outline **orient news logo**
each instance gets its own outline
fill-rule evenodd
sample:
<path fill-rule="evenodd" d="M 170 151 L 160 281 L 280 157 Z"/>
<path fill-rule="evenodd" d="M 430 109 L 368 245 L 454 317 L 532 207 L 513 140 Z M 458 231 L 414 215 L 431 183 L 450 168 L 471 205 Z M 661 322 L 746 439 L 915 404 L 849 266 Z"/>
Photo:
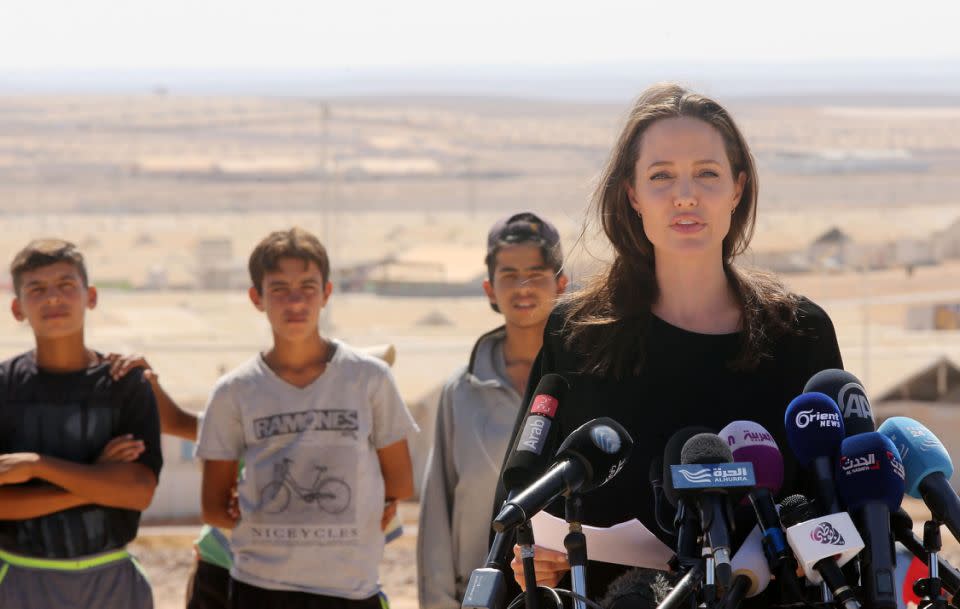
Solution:
<path fill-rule="evenodd" d="M 821 412 L 811 409 L 798 412 L 795 418 L 795 423 L 798 428 L 802 429 L 812 424 L 821 428 L 841 428 L 840 414 L 831 412 Z"/>
<path fill-rule="evenodd" d="M 826 545 L 834 545 L 841 546 L 847 544 L 841 533 L 827 520 L 818 524 L 810 533 L 810 538 L 815 542 Z"/>
<path fill-rule="evenodd" d="M 604 425 L 599 425 L 590 430 L 590 437 L 596 447 L 608 454 L 614 455 L 621 451 L 622 442 L 619 434 L 611 427 Z M 616 475 L 622 468 L 626 461 L 625 459 L 621 459 L 611 466 L 606 476 L 600 484 L 603 485 Z"/>

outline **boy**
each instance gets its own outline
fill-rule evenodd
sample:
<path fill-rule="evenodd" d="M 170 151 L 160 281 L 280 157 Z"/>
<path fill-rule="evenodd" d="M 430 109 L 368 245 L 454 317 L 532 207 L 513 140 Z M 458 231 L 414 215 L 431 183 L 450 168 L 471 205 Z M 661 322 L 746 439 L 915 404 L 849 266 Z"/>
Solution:
<path fill-rule="evenodd" d="M 413 495 L 413 478 L 406 436 L 417 429 L 384 362 L 319 334 L 319 315 L 331 295 L 330 268 L 325 249 L 314 236 L 300 228 L 269 234 L 253 251 L 248 262 L 252 285 L 248 295 L 256 308 L 266 314 L 273 333 L 273 346 L 220 379 L 212 392 L 201 428 L 197 454 L 204 460 L 202 494 L 203 520 L 214 526 L 233 529 L 230 603 L 235 609 L 281 607 L 381 608 L 377 571 L 384 545 L 383 529 L 395 512 L 397 500 Z M 237 488 L 241 518 L 232 517 L 227 508 L 241 458 L 246 466 Z"/>
<path fill-rule="evenodd" d="M 96 307 L 97 291 L 89 284 L 83 257 L 71 242 L 49 239 L 33 241 L 16 255 L 10 267 L 15 296 L 10 307 L 16 320 L 29 322 L 35 337 L 36 349 L 0 363 L 0 603 L 0 607 L 60 607 L 145 608 L 153 606 L 150 586 L 124 547 L 137 535 L 140 513 L 150 504 L 162 464 L 157 410 L 151 389 L 139 370 L 116 382 L 110 375 L 110 364 L 84 343 L 85 310 Z M 137 457 L 129 462 L 131 450 Z"/>
<path fill-rule="evenodd" d="M 562 253 L 557 229 L 533 213 L 525 212 L 497 221 L 489 231 L 486 260 L 488 279 L 482 284 L 492 309 L 504 316 L 504 325 L 478 338 L 468 365 L 456 371 L 443 388 L 437 413 L 435 441 L 429 457 L 422 491 L 417 553 L 419 602 L 422 609 L 458 609 L 472 570 L 483 565 L 488 546 L 490 513 L 501 464 L 519 410 L 532 365 L 541 346 L 544 329 L 557 297 L 564 292 L 568 281 L 562 270 Z"/>

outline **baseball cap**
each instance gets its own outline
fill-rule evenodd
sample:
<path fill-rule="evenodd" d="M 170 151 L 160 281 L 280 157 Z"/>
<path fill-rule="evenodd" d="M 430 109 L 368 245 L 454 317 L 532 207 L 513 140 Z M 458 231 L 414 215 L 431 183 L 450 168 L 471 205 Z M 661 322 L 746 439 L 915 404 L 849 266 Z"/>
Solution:
<path fill-rule="evenodd" d="M 488 254 L 493 252 L 499 245 L 518 243 L 535 243 L 550 248 L 560 248 L 560 236 L 555 226 L 531 212 L 521 212 L 501 219 L 494 223 L 488 234 L 487 245 Z"/>

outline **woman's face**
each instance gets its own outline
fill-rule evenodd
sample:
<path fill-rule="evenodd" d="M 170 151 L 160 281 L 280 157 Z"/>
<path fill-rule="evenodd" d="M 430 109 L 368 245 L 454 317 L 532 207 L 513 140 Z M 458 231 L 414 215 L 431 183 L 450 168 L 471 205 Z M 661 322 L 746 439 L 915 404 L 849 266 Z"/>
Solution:
<path fill-rule="evenodd" d="M 657 260 L 662 261 L 666 257 L 711 255 L 722 256 L 722 243 L 730 228 L 732 213 L 740 199 L 746 179 L 745 173 L 734 176 L 721 134 L 708 123 L 694 118 L 680 117 L 659 120 L 649 126 L 642 137 L 633 183 L 627 186 L 631 207 L 641 215 L 646 236 L 653 244 Z"/>

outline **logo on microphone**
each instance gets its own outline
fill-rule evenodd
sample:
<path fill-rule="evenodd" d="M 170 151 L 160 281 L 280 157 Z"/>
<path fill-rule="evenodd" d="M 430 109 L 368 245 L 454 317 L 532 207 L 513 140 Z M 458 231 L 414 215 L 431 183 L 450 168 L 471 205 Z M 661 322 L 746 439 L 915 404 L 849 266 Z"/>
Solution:
<path fill-rule="evenodd" d="M 613 429 L 606 425 L 597 425 L 590 430 L 590 436 L 595 445 L 607 454 L 615 454 L 620 451 L 622 443 L 619 434 Z"/>
<path fill-rule="evenodd" d="M 880 464 L 877 459 L 875 453 L 872 452 L 865 455 L 854 457 L 841 456 L 840 461 L 841 468 L 845 474 L 849 475 L 871 470 L 880 470 Z"/>
<path fill-rule="evenodd" d="M 890 461 L 892 468 L 894 471 L 900 478 L 905 480 L 905 472 L 904 467 L 901 461 L 897 456 L 897 455 L 890 451 L 886 451 L 886 455 Z"/>
<path fill-rule="evenodd" d="M 558 400 L 550 395 L 542 394 L 537 394 L 533 400 L 530 409 L 530 413 L 546 416 L 552 419 L 555 415 L 558 405 Z"/>
<path fill-rule="evenodd" d="M 872 418 L 870 406 L 863 387 L 857 383 L 851 382 L 843 386 L 838 393 L 838 403 L 843 409 L 843 418 L 849 419 L 853 417 L 867 419 Z"/>
<path fill-rule="evenodd" d="M 846 545 L 845 540 L 839 531 L 833 527 L 832 523 L 824 521 L 818 524 L 810 533 L 810 538 L 816 542 L 827 545 Z"/>
<path fill-rule="evenodd" d="M 678 489 L 702 489 L 734 487 L 747 487 L 756 485 L 753 463 L 748 462 L 736 462 L 732 463 L 699 465 L 671 465 L 671 474 L 674 486 Z"/>
<path fill-rule="evenodd" d="M 819 427 L 824 428 L 841 428 L 840 416 L 839 413 L 831 413 L 817 412 L 812 409 L 798 412 L 795 418 L 795 423 L 797 427 L 801 429 L 805 428 L 812 423 L 819 423 Z"/>
<path fill-rule="evenodd" d="M 703 484 L 712 481 L 712 476 L 710 468 L 703 468 L 695 471 L 684 469 L 679 470 L 681 475 L 683 476 L 686 481 L 695 484 Z"/>

